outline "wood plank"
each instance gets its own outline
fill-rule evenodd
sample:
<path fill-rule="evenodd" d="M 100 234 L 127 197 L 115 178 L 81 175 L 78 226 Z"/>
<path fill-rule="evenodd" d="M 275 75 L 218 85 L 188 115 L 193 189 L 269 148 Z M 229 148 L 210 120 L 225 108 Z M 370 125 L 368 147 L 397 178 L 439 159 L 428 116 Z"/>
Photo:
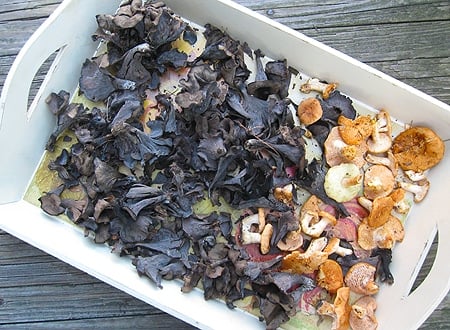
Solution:
<path fill-rule="evenodd" d="M 8 324 L 7 327 L 8 330 L 27 330 L 31 329 L 36 330 L 45 330 L 76 329 L 80 330 L 87 329 L 130 329 L 132 325 L 132 329 L 175 329 L 179 330 L 194 329 L 194 328 L 175 318 L 168 318 L 166 314 L 162 313 L 157 313 L 159 314 L 143 315 L 123 316 L 103 318 L 101 317 L 95 318 L 75 319 L 47 322 L 36 322 Z M 0 324 L 0 330 L 2 327 Z"/>

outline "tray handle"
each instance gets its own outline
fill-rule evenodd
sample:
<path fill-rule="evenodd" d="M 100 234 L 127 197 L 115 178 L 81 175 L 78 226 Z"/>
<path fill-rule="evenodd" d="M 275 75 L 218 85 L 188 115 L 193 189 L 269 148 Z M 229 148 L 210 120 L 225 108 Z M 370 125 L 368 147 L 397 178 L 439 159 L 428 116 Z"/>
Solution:
<path fill-rule="evenodd" d="M 87 11 L 89 6 L 91 12 L 102 13 L 112 13 L 118 8 L 119 0 L 65 0 L 36 31 L 26 43 L 17 56 L 6 79 L 0 100 L 0 145 L 9 147 L 2 148 L 2 161 L 0 165 L 0 204 L 17 201 L 23 196 L 30 179 L 36 168 L 41 158 L 48 138 L 47 134 L 28 134 L 32 131 L 52 132 L 55 120 L 48 110 L 44 99 L 52 92 L 59 92 L 62 88 L 73 93 L 73 86 L 77 86 L 81 65 L 76 59 L 92 57 L 97 47 L 90 37 L 95 31 L 97 26 L 95 16 L 86 21 L 79 21 L 76 17 L 84 17 L 80 13 Z M 27 104 L 31 84 L 37 72 L 43 63 L 57 50 L 59 51 L 29 110 Z M 39 137 L 29 141 L 24 141 L 29 136 Z"/>

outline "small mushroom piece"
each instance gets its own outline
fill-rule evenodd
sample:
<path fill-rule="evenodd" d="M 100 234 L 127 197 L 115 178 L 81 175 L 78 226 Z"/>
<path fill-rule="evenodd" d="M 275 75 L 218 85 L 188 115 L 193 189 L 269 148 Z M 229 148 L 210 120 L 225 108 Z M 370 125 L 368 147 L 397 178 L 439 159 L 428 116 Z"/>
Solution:
<path fill-rule="evenodd" d="M 266 225 L 266 217 L 265 213 L 264 208 L 260 207 L 259 209 L 258 207 L 258 228 L 260 233 L 262 233 Z"/>
<path fill-rule="evenodd" d="M 373 239 L 377 247 L 384 249 L 392 249 L 396 241 L 397 242 L 401 242 L 404 238 L 404 227 L 400 220 L 397 217 L 390 215 L 388 220 L 383 226 L 376 228 L 373 232 Z"/>
<path fill-rule="evenodd" d="M 324 211 L 320 211 L 319 213 L 308 211 L 302 213 L 303 214 L 300 220 L 301 227 L 304 233 L 310 236 L 315 238 L 319 237 L 328 225 L 336 225 L 336 218 L 328 212 Z"/>
<path fill-rule="evenodd" d="M 293 188 L 292 184 L 289 184 L 283 187 L 276 187 L 274 190 L 273 194 L 274 196 L 277 200 L 286 204 L 290 204 L 292 202 L 293 198 Z"/>
<path fill-rule="evenodd" d="M 411 127 L 402 132 L 394 138 L 392 146 L 392 151 L 400 166 L 404 170 L 411 170 L 417 172 L 424 171 L 438 164 L 444 156 L 445 145 L 441 138 L 432 130 L 426 127 Z"/>
<path fill-rule="evenodd" d="M 410 170 L 403 171 L 409 179 L 414 182 L 416 182 L 423 181 L 427 179 L 424 171 L 419 171 L 417 172 Z"/>
<path fill-rule="evenodd" d="M 319 267 L 317 276 L 316 280 L 318 285 L 326 290 L 331 293 L 336 293 L 336 291 L 344 285 L 343 276 L 343 272 L 341 267 L 336 261 L 331 259 L 327 259 L 326 261 L 322 263 Z"/>
<path fill-rule="evenodd" d="M 328 240 L 328 244 L 327 245 L 323 251 L 329 254 L 329 255 L 335 253 L 342 257 L 346 256 L 354 254 L 352 253 L 354 252 L 350 249 L 346 248 L 340 246 L 340 239 L 336 237 L 333 237 Z"/>
<path fill-rule="evenodd" d="M 320 315 L 324 315 L 329 316 L 333 318 L 333 322 L 331 328 L 333 330 L 347 330 L 349 327 L 349 320 L 351 308 L 349 304 L 350 295 L 350 291 L 348 287 L 342 287 L 337 290 L 336 298 L 332 304 L 324 300 L 317 309 L 317 313 Z"/>
<path fill-rule="evenodd" d="M 374 119 L 370 116 L 357 116 L 354 120 L 347 118 L 343 116 L 339 116 L 338 121 L 338 129 L 341 137 L 344 142 L 350 145 L 359 145 L 365 142 L 372 133 L 374 124 Z"/>
<path fill-rule="evenodd" d="M 252 215 L 248 216 L 243 219 L 242 218 L 241 234 L 241 238 L 242 244 L 246 244 L 259 243 L 261 242 L 261 235 L 258 229 L 258 231 L 254 231 L 253 227 L 258 227 L 259 223 L 259 216 L 257 213 Z"/>
<path fill-rule="evenodd" d="M 306 83 L 301 85 L 300 90 L 301 92 L 306 93 L 310 93 L 311 91 L 315 91 L 321 93 L 324 99 L 328 99 L 331 93 L 337 88 L 337 84 L 335 83 L 324 83 L 319 80 L 320 79 L 314 78 L 309 78 Z"/>
<path fill-rule="evenodd" d="M 395 203 L 393 199 L 389 196 L 384 197 L 377 197 L 373 200 L 372 207 L 368 217 L 368 225 L 374 228 L 381 226 L 388 221 L 390 215 L 394 207 Z"/>
<path fill-rule="evenodd" d="M 373 205 L 373 201 L 363 196 L 359 196 L 357 200 L 360 205 L 370 212 L 372 209 Z"/>
<path fill-rule="evenodd" d="M 268 223 L 269 224 L 266 224 L 261 234 L 260 249 L 260 250 L 263 255 L 269 253 L 270 249 L 270 243 L 273 232 L 273 228 L 272 224 Z"/>
<path fill-rule="evenodd" d="M 367 148 L 365 141 L 358 145 L 349 145 L 343 141 L 339 132 L 339 128 L 336 126 L 331 129 L 329 133 L 327 138 L 324 143 L 324 149 L 325 157 L 327 164 L 331 167 L 345 163 L 352 163 L 356 165 L 361 169 L 366 163 L 364 156 L 365 152 L 366 154 Z"/>
<path fill-rule="evenodd" d="M 325 176 L 324 187 L 326 194 L 331 198 L 338 202 L 345 202 L 350 200 L 357 196 L 360 192 L 362 188 L 362 175 L 360 169 L 356 165 L 349 163 L 345 163 L 329 168 Z"/>
<path fill-rule="evenodd" d="M 349 287 L 351 291 L 359 294 L 368 295 L 372 295 L 377 293 L 379 289 L 378 285 L 375 282 L 375 278 L 376 268 L 370 264 L 365 262 L 359 262 L 350 267 L 344 279 L 345 284 Z"/>
<path fill-rule="evenodd" d="M 404 229 L 403 225 L 399 219 L 389 214 L 388 220 L 380 227 L 374 228 L 367 224 L 367 220 L 362 221 L 358 228 L 358 244 L 363 250 L 369 251 L 377 247 L 385 249 L 391 249 L 396 242 L 401 242 L 404 237 Z"/>
<path fill-rule="evenodd" d="M 301 228 L 298 229 L 300 230 L 292 231 L 288 232 L 285 237 L 284 239 L 280 240 L 277 244 L 277 246 L 280 250 L 285 251 L 294 251 L 299 249 L 303 244 L 303 238 Z"/>
<path fill-rule="evenodd" d="M 376 154 L 387 152 L 391 148 L 392 144 L 392 139 L 391 135 L 392 133 L 391 124 L 391 120 L 389 115 L 386 111 L 382 110 L 377 115 L 377 121 L 373 126 L 373 130 L 371 136 L 367 141 L 367 144 L 369 152 Z"/>
<path fill-rule="evenodd" d="M 376 155 L 369 153 L 366 154 L 365 159 L 368 162 L 375 165 L 383 165 L 390 169 L 392 172 L 394 176 L 396 176 L 398 172 L 398 165 L 396 160 L 392 152 L 390 151 L 391 150 L 387 151 L 386 156 L 382 156 Z"/>
<path fill-rule="evenodd" d="M 378 324 L 377 320 L 375 316 L 375 311 L 377 307 L 376 301 L 373 297 L 369 296 L 363 296 L 356 301 L 351 307 L 351 313 L 350 311 L 349 321 L 351 329 L 369 330 L 373 330 L 377 329 Z"/>
<path fill-rule="evenodd" d="M 308 274 L 316 271 L 321 264 L 328 259 L 328 254 L 322 251 L 325 247 L 327 243 L 326 237 L 320 237 L 322 238 L 313 239 L 310 244 L 306 251 L 303 253 L 297 250 L 292 252 L 284 257 L 282 261 L 281 268 L 282 270 L 300 274 Z"/>
<path fill-rule="evenodd" d="M 414 197 L 414 202 L 418 203 L 422 201 L 424 199 L 428 192 L 430 186 L 430 182 L 427 180 L 419 184 L 420 183 L 417 183 L 399 182 L 400 187 L 409 192 L 413 193 Z"/>
<path fill-rule="evenodd" d="M 394 175 L 390 169 L 383 165 L 373 165 L 365 170 L 363 183 L 364 189 L 364 196 L 372 200 L 378 197 L 386 197 L 393 191 L 395 183 L 395 179 Z"/>
<path fill-rule="evenodd" d="M 302 100 L 299 105 L 297 110 L 297 114 L 299 118 L 300 122 L 306 126 L 308 126 L 318 121 L 322 116 L 323 112 L 322 107 L 319 100 L 313 97 L 311 97 Z"/>
<path fill-rule="evenodd" d="M 408 213 L 411 207 L 411 205 L 407 202 L 405 198 L 406 192 L 405 190 L 401 188 L 396 188 L 390 195 L 394 202 L 394 209 L 397 213 L 404 214 Z"/>
<path fill-rule="evenodd" d="M 373 249 L 377 247 L 377 245 L 374 239 L 373 228 L 368 225 L 366 219 L 359 224 L 359 225 L 357 229 L 358 235 L 357 234 L 358 240 L 358 245 L 363 249 L 367 251 L 371 251 Z"/>

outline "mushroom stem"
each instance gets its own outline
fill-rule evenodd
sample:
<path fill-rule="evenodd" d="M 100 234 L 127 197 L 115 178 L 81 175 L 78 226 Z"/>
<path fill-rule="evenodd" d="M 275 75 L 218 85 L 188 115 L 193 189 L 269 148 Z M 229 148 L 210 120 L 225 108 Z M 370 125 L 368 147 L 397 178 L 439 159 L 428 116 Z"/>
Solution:
<path fill-rule="evenodd" d="M 259 218 L 258 214 L 253 214 L 242 219 L 242 226 L 241 235 L 242 243 L 245 244 L 260 243 L 261 241 L 261 234 L 258 232 L 253 232 L 252 230 L 252 226 L 255 225 L 259 224 Z"/>
<path fill-rule="evenodd" d="M 344 177 L 341 182 L 343 187 L 347 188 L 360 184 L 362 179 L 362 175 L 360 173 L 359 175 L 351 177 Z"/>
<path fill-rule="evenodd" d="M 430 185 L 429 181 L 427 180 L 421 184 L 416 184 L 405 182 L 399 182 L 400 187 L 409 192 L 413 193 L 414 197 L 414 202 L 418 203 L 422 201 L 425 197 L 429 189 Z"/>
<path fill-rule="evenodd" d="M 260 249 L 262 254 L 267 254 L 270 250 L 270 243 L 273 232 L 273 228 L 272 224 L 268 223 L 269 224 L 266 224 L 261 234 L 261 240 Z"/>
<path fill-rule="evenodd" d="M 326 212 L 322 212 L 318 213 L 310 211 L 305 212 L 300 221 L 301 226 L 304 233 L 312 237 L 319 237 L 325 229 L 329 224 L 333 225 L 336 223 L 336 219 L 330 214 Z"/>
<path fill-rule="evenodd" d="M 319 80 L 320 79 L 314 78 L 309 78 L 306 83 L 301 85 L 300 90 L 301 92 L 306 93 L 310 93 L 311 91 L 315 91 L 321 93 L 324 99 L 327 99 L 334 90 L 336 89 L 337 85 L 336 83 L 324 83 Z"/>

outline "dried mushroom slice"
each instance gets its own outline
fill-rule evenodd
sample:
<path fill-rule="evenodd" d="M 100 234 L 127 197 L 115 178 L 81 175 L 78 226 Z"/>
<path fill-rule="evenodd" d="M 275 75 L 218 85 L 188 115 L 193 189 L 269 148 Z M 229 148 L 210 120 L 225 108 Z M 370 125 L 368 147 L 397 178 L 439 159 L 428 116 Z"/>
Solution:
<path fill-rule="evenodd" d="M 341 266 L 335 261 L 331 259 L 328 259 L 320 265 L 317 276 L 317 284 L 325 289 L 330 293 L 334 293 L 340 288 L 344 285 L 343 276 L 343 272 Z"/>
<path fill-rule="evenodd" d="M 329 316 L 333 318 L 333 322 L 330 329 L 337 330 L 345 330 L 349 328 L 349 317 L 351 310 L 349 303 L 350 297 L 350 291 L 348 287 L 342 287 L 337 290 L 336 298 L 332 304 L 326 301 L 321 302 L 321 305 L 318 307 L 317 312 L 320 315 L 324 315 Z"/>
<path fill-rule="evenodd" d="M 368 116 L 359 116 L 353 120 L 350 119 L 343 116 L 339 116 L 338 121 L 339 127 L 339 132 L 344 142 L 351 145 L 359 145 L 364 141 L 372 134 L 374 125 L 374 120 L 371 116 L 367 115 Z"/>
<path fill-rule="evenodd" d="M 358 262 L 350 268 L 345 276 L 345 284 L 349 287 L 351 291 L 359 294 L 368 295 L 372 295 L 378 292 L 379 288 L 375 282 L 375 278 L 376 268 L 370 264 L 365 262 Z"/>
<path fill-rule="evenodd" d="M 404 170 L 411 170 L 417 172 L 426 170 L 438 164 L 442 159 L 444 155 L 445 147 L 444 143 L 440 137 L 431 129 L 426 127 L 411 127 L 402 132 L 393 140 L 392 151 L 400 166 Z"/>
<path fill-rule="evenodd" d="M 367 146 L 364 141 L 358 145 L 351 145 L 344 142 L 339 132 L 339 127 L 333 127 L 330 131 L 327 138 L 324 143 L 324 147 L 325 157 L 327 164 L 331 167 L 345 163 L 352 163 L 361 168 L 366 164 L 366 160 L 364 159 L 364 155 L 367 150 Z"/>
<path fill-rule="evenodd" d="M 318 121 L 322 117 L 323 111 L 319 100 L 313 97 L 302 100 L 298 107 L 297 112 L 300 122 L 306 126 L 308 126 Z"/>
<path fill-rule="evenodd" d="M 377 329 L 378 324 L 377 320 L 375 316 L 375 312 L 377 305 L 375 298 L 368 296 L 363 296 L 356 301 L 351 307 L 350 317 L 349 320 L 351 329 L 372 330 Z"/>

